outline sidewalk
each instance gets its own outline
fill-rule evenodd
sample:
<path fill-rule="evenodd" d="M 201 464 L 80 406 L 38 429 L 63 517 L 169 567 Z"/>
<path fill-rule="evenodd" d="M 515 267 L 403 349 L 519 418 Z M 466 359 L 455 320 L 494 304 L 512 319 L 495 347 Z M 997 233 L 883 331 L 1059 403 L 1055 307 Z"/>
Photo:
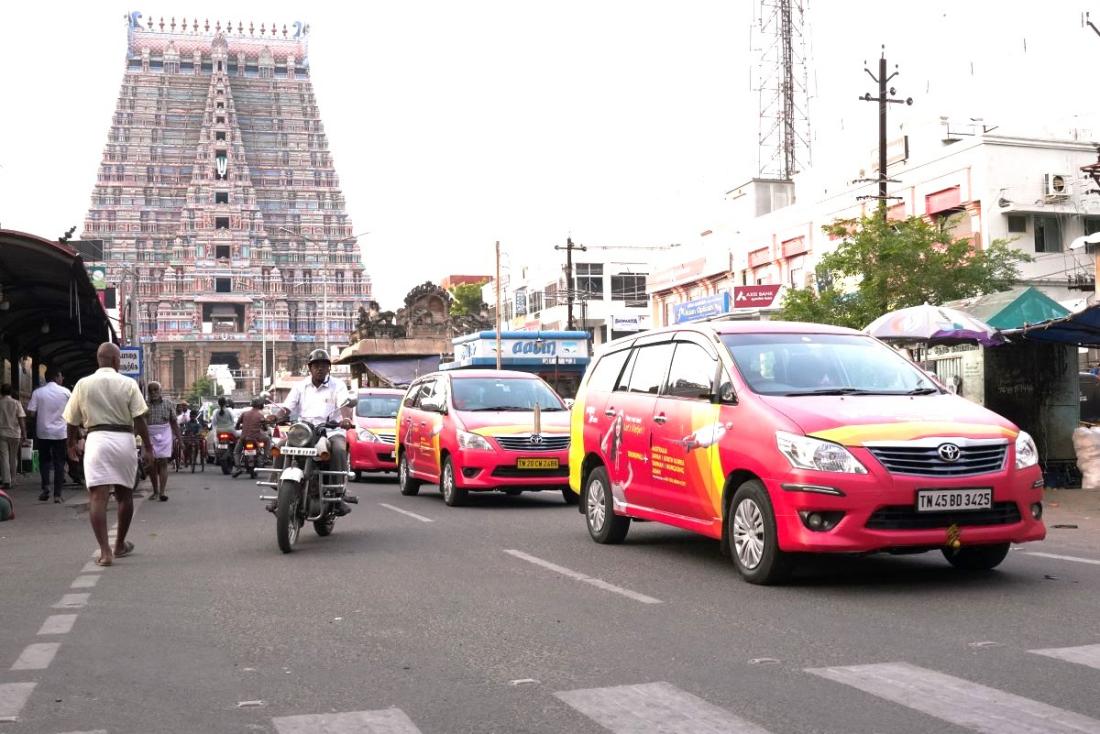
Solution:
<path fill-rule="evenodd" d="M 1052 543 L 1095 553 L 1100 557 L 1100 489 L 1053 489 L 1049 488 L 1044 491 L 1044 520 L 1048 530 L 1047 541 Z"/>

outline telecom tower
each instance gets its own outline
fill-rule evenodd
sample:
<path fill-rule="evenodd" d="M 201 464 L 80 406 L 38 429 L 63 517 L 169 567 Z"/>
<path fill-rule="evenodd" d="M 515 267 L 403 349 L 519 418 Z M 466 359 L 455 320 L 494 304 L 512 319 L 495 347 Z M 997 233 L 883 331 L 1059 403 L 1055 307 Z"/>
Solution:
<path fill-rule="evenodd" d="M 809 95 L 805 28 L 808 0 L 760 0 L 753 26 L 754 48 L 759 48 L 759 57 L 753 89 L 759 96 L 758 174 L 760 178 L 790 180 L 794 174 L 807 169 L 811 165 L 810 124 L 808 111 Z"/>

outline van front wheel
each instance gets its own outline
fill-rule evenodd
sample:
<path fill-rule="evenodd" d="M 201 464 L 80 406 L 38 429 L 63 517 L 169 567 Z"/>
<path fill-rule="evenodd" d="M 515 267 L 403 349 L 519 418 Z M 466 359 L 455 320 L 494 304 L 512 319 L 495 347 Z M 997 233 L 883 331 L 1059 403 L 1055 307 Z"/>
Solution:
<path fill-rule="evenodd" d="M 739 572 L 745 580 L 751 583 L 764 585 L 778 583 L 784 580 L 789 574 L 793 565 L 793 556 L 779 549 L 776 525 L 773 509 L 765 487 L 759 480 L 750 480 L 743 483 L 734 495 L 728 516 L 726 531 L 733 560 Z"/>

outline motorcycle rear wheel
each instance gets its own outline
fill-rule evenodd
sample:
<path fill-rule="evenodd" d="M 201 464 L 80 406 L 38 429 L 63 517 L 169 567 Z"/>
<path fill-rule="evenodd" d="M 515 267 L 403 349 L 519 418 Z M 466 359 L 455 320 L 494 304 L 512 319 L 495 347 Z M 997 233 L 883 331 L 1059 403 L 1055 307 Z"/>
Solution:
<path fill-rule="evenodd" d="M 289 481 L 284 481 L 279 485 L 276 515 L 276 529 L 278 546 L 283 553 L 288 553 L 292 552 L 300 534 L 301 522 L 299 515 L 299 510 L 301 503 L 301 495 L 300 486 L 297 482 Z"/>

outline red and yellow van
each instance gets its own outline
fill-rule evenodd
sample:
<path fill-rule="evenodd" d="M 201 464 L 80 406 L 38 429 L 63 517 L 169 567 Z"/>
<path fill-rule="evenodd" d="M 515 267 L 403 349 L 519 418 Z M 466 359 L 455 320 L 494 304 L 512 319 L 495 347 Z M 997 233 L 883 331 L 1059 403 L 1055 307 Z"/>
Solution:
<path fill-rule="evenodd" d="M 405 391 L 400 389 L 378 388 L 363 388 L 358 391 L 355 412 L 355 429 L 347 432 L 347 439 L 350 467 L 359 480 L 364 472 L 393 472 L 397 468 L 394 450 L 396 430 L 396 417 Z"/>
<path fill-rule="evenodd" d="M 526 491 L 559 490 L 566 502 L 575 503 L 577 499 L 568 484 L 569 410 L 559 396 L 541 379 L 529 373 L 504 370 L 459 370 L 429 374 L 414 381 L 406 394 L 398 415 L 396 444 L 399 484 L 403 495 L 416 495 L 422 483 L 438 483 L 447 506 L 464 505 L 470 492 L 499 490 L 512 495 Z"/>
<path fill-rule="evenodd" d="M 579 494 L 591 537 L 602 544 L 623 541 L 632 518 L 662 522 L 719 539 L 746 580 L 765 584 L 785 578 L 799 552 L 912 552 L 940 549 L 953 565 L 970 569 L 992 569 L 1006 557 L 1010 544 L 1045 538 L 1042 516 L 1042 478 L 1035 444 L 1027 433 L 991 411 L 948 392 L 892 349 L 859 331 L 822 325 L 780 322 L 715 322 L 672 327 L 610 342 L 587 370 L 571 414 L 570 484 Z"/>

